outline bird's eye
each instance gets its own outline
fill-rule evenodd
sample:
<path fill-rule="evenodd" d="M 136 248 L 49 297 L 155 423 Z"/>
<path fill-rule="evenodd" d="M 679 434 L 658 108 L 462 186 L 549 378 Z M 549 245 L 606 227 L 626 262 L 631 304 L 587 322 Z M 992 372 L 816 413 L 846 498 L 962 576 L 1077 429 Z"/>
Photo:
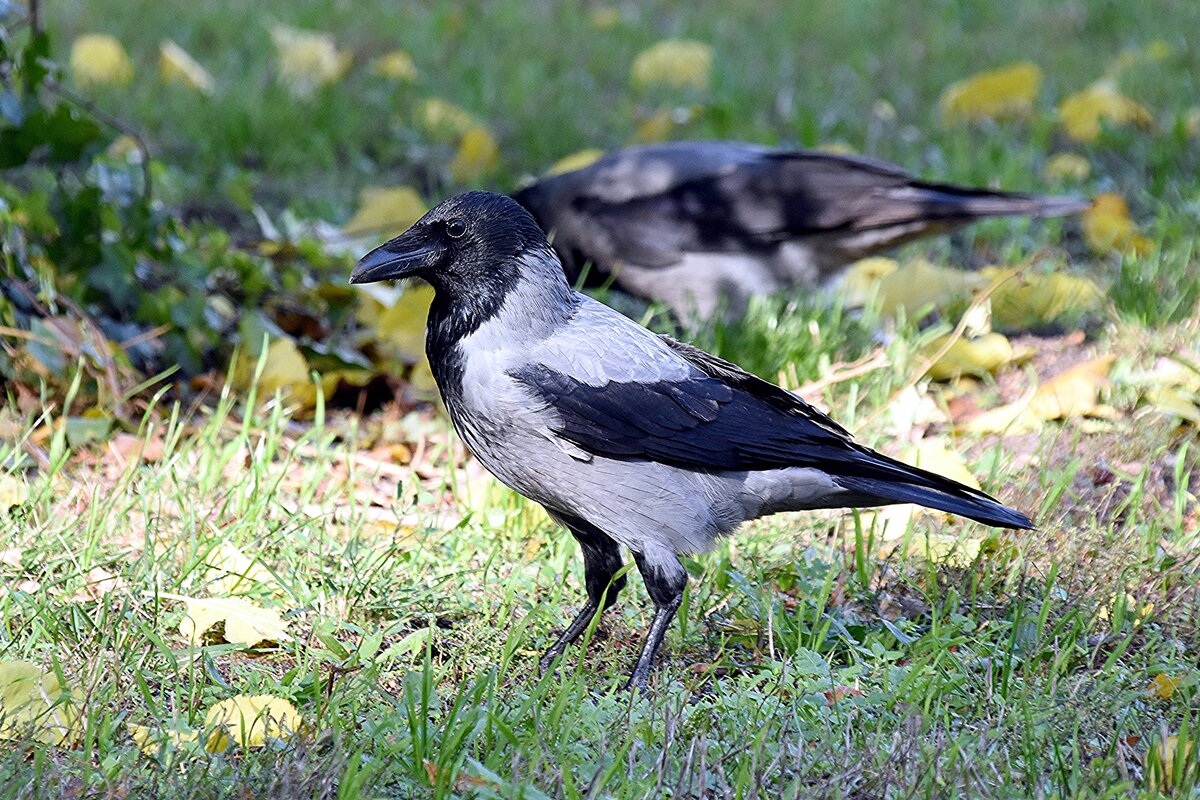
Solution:
<path fill-rule="evenodd" d="M 446 227 L 446 231 L 449 236 L 456 239 L 461 237 L 465 234 L 466 230 L 465 222 L 461 219 L 455 218 L 447 222 Z"/>

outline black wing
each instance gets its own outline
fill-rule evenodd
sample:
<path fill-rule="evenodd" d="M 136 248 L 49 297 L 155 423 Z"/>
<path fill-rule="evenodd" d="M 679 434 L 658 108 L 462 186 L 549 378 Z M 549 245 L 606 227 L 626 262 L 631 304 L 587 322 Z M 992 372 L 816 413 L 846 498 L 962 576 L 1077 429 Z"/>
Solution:
<path fill-rule="evenodd" d="M 829 471 L 877 475 L 896 474 L 892 469 L 879 469 L 872 452 L 854 443 L 845 430 L 802 399 L 731 364 L 692 347 L 664 337 L 665 342 L 697 368 L 685 379 L 611 382 L 597 388 L 542 364 L 532 364 L 512 373 L 558 413 L 553 432 L 590 453 L 616 458 L 658 461 L 686 468 L 719 471 L 758 470 L 799 466 L 821 466 Z"/>
<path fill-rule="evenodd" d="M 862 505 L 908 501 L 966 516 L 988 524 L 1014 528 L 1032 528 L 1030 518 L 1004 506 L 986 494 L 939 475 L 901 463 L 854 442 L 851 436 L 831 419 L 795 395 L 696 348 L 662 337 L 668 345 L 697 369 L 687 377 L 674 380 L 611 382 L 597 388 L 537 362 L 512 373 L 557 413 L 552 432 L 587 452 L 611 458 L 655 461 L 698 471 L 749 471 L 812 466 L 832 475 Z"/>

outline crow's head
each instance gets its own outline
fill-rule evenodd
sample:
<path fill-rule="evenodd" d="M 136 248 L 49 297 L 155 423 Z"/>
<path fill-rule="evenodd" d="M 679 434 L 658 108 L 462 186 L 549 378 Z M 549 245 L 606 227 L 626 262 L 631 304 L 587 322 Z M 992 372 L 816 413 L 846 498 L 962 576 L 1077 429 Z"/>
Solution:
<path fill-rule="evenodd" d="M 550 253 L 546 236 L 526 210 L 507 196 L 483 191 L 474 191 L 450 197 L 436 206 L 404 233 L 369 252 L 358 262 L 350 277 L 350 283 L 357 284 L 414 277 L 423 279 L 439 289 L 446 288 L 467 291 L 492 283 L 499 277 L 516 278 L 523 255 Z"/>

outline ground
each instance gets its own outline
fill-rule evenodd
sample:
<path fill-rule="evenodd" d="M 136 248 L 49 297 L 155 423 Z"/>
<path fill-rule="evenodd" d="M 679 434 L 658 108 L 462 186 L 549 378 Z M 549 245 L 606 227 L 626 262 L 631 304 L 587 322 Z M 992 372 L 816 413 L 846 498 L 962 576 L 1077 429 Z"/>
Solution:
<path fill-rule="evenodd" d="M 639 579 L 552 674 L 538 675 L 535 664 L 583 599 L 579 548 L 536 507 L 495 485 L 463 451 L 440 408 L 404 395 L 368 415 L 251 394 L 219 379 L 138 409 L 142 424 L 100 443 L 72 446 L 56 405 L 29 415 L 29 398 L 10 394 L 0 415 L 0 661 L 27 661 L 77 693 L 59 708 L 83 713 L 56 746 L 18 738 L 0 750 L 0 797 L 88 797 L 1115 797 L 1196 796 L 1200 765 L 1193 748 L 1198 712 L 1195 427 L 1156 398 L 1166 363 L 1200 364 L 1195 254 L 1200 140 L 1187 130 L 1200 58 L 1186 31 L 1200 27 L 1200 6 L 1186 2 L 951 4 L 917 10 L 857 1 L 796 10 L 785 4 L 614 6 L 615 26 L 597 17 L 609 6 L 501 2 L 473 4 L 126 4 L 50 3 L 44 12 L 65 61 L 72 38 L 88 30 L 115 33 L 147 76 L 166 36 L 206 63 L 221 88 L 212 98 L 147 81 L 90 90 L 93 100 L 143 130 L 164 164 L 163 200 L 243 233 L 254 225 L 249 205 L 344 221 L 364 185 L 414 184 L 431 197 L 458 187 L 445 166 L 452 154 L 409 128 L 419 99 L 443 96 L 488 121 L 502 157 L 478 182 L 506 188 L 579 148 L 619 146 L 663 103 L 705 109 L 671 136 L 718 136 L 813 146 L 840 142 L 932 178 L 1048 192 L 1121 193 L 1156 250 L 1139 257 L 1089 250 L 1078 223 L 991 223 L 901 253 L 962 267 L 1041 260 L 1103 286 L 1104 302 L 1079 325 L 1012 336 L 1031 356 L 982 379 L 931 382 L 921 350 L 950 327 L 848 310 L 834 297 L 764 299 L 743 322 L 687 332 L 698 344 L 798 388 L 871 445 L 905 458 L 925 439 L 945 443 L 986 489 L 1035 518 L 1038 529 L 1016 535 L 937 515 L 791 514 L 760 521 L 686 563 L 693 577 L 648 692 L 632 696 L 622 688 L 651 614 Z M 393 87 L 356 68 L 313 100 L 298 101 L 277 83 L 269 27 L 277 22 L 332 32 L 362 61 L 399 46 L 421 67 L 423 83 Z M 1029 58 L 1046 73 L 1038 112 L 1028 121 L 943 126 L 937 100 L 945 86 L 979 70 Z M 1122 51 L 1145 53 L 1158 41 L 1167 55 L 1133 60 L 1118 85 L 1152 112 L 1146 125 L 1112 125 L 1097 142 L 1068 141 L 1055 118 L 1054 101 L 1112 72 Z M 665 36 L 696 38 L 714 45 L 713 87 L 697 94 L 639 94 L 627 78 L 634 55 Z M 1023 431 L 973 431 L 970 420 L 1074 368 L 1112 356 L 1084 404 Z M 250 747 L 217 748 L 205 719 L 222 700 L 266 695 L 289 701 L 301 719 Z M 236 606 L 193 644 L 187 626 L 208 610 L 196 601 L 232 596 L 251 601 L 266 617 Z M 1063 151 L 1085 156 L 1091 174 L 1074 180 L 1046 175 L 1047 159 Z M 269 630 L 248 646 L 233 631 Z M 1196 397 L 1191 377 L 1169 387 Z"/>

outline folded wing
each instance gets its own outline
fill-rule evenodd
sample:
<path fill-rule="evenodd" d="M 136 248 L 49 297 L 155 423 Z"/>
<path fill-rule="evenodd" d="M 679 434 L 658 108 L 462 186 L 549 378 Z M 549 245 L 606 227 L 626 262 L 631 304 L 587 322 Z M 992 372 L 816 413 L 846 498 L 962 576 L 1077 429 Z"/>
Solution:
<path fill-rule="evenodd" d="M 735 472 L 811 466 L 831 474 L 848 491 L 879 502 L 914 502 L 1005 527 L 1031 527 L 1027 517 L 1004 507 L 985 494 L 938 475 L 902 463 L 857 444 L 844 429 L 798 397 L 707 353 L 663 337 L 664 344 L 692 366 L 685 374 L 657 380 L 648 374 L 638 379 L 598 383 L 574 377 L 569 369 L 535 361 L 509 373 L 554 411 L 551 432 L 585 451 L 608 458 L 653 461 L 698 471 Z"/>

